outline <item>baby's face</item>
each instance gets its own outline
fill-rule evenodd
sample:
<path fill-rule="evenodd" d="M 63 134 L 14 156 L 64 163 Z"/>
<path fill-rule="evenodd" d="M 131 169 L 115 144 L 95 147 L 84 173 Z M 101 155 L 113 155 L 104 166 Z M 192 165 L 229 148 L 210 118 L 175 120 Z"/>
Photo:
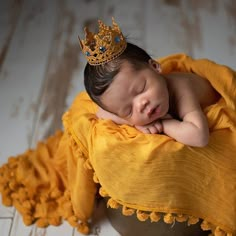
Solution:
<path fill-rule="evenodd" d="M 169 96 L 167 87 L 165 79 L 160 75 L 158 70 L 153 61 L 150 60 L 149 67 L 145 68 L 141 70 L 137 71 L 127 62 L 123 64 L 119 73 L 115 77 L 113 81 L 109 87 L 104 93 L 101 97 L 101 101 L 109 112 L 111 112 L 126 120 L 130 123 L 134 125 L 144 125 L 148 124 L 157 119 L 162 117 L 167 114 L 169 107 Z"/>

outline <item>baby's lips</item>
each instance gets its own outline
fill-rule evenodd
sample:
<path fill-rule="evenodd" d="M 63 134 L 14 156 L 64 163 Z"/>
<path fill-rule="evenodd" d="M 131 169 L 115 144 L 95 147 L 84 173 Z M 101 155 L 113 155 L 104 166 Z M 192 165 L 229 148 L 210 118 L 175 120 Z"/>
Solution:
<path fill-rule="evenodd" d="M 151 109 L 150 108 L 147 114 L 149 117 L 151 116 L 154 110 L 154 108 Z"/>

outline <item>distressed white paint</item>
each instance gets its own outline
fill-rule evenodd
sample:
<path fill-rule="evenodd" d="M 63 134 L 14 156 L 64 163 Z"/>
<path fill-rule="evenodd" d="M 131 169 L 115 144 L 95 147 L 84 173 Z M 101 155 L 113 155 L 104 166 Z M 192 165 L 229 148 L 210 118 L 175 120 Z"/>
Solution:
<path fill-rule="evenodd" d="M 11 227 L 12 219 L 6 219 L 8 218 L 2 219 L 0 217 L 0 230 L 1 236 L 9 236 L 10 229 Z"/>
<path fill-rule="evenodd" d="M 6 161 L 8 156 L 21 153 L 30 146 L 35 114 L 34 105 L 37 103 L 40 96 L 40 91 L 44 78 L 44 72 L 47 65 L 47 60 L 52 34 L 54 22 L 55 8 L 53 2 L 55 1 L 25 1 L 20 18 L 9 49 L 4 62 L 0 76 L 0 102 L 1 116 L 0 125 L 1 129 L 0 142 L 0 164 Z M 39 12 L 35 10 L 39 8 Z"/>
<path fill-rule="evenodd" d="M 219 0 L 207 2 L 200 1 L 175 1 L 181 3 L 178 5 L 166 5 L 160 4 L 160 1 L 151 0 L 149 5 L 148 3 L 146 7 L 146 27 L 145 34 L 147 49 L 154 57 L 159 57 L 174 53 L 184 52 L 196 58 L 208 58 L 222 64 L 225 64 L 233 68 L 236 68 L 236 44 L 230 44 L 230 38 L 233 38 L 236 42 L 236 36 L 235 17 L 228 15 L 226 10 L 230 5 L 231 0 L 221 1 Z M 191 39 L 191 46 L 189 46 L 189 39 Z"/>

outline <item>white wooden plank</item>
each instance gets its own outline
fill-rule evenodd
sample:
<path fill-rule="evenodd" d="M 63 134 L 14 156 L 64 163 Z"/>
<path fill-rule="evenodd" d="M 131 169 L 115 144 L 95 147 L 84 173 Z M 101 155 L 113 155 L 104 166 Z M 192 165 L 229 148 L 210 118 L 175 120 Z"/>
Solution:
<path fill-rule="evenodd" d="M 33 139 L 35 144 L 39 140 L 40 140 L 55 132 L 56 129 L 60 129 L 62 124 L 61 118 L 66 109 L 70 106 L 77 93 L 84 90 L 83 79 L 83 69 L 85 65 L 85 59 L 81 56 L 81 52 L 78 40 L 78 35 L 83 35 L 83 29 L 85 25 L 90 24 L 98 17 L 99 7 L 99 3 L 96 1 L 82 1 L 70 0 L 63 2 L 59 2 L 57 21 L 55 25 L 55 29 L 54 36 L 49 58 L 48 67 L 45 76 L 45 82 L 41 102 L 36 123 L 35 134 Z"/>
<path fill-rule="evenodd" d="M 55 13 L 56 9 L 53 6 L 53 1 L 25 1 L 23 7 L 22 14 L 20 18 L 9 50 L 4 62 L 0 76 L 0 106 L 1 110 L 0 125 L 2 135 L 0 137 L 0 165 L 7 160 L 8 156 L 21 153 L 29 146 L 32 133 L 32 129 L 35 113 L 35 107 L 38 101 L 40 90 L 44 77 L 44 73 L 47 62 L 48 53 L 51 41 L 55 18 Z"/>
<path fill-rule="evenodd" d="M 2 205 L 2 197 L 0 194 L 0 218 L 9 218 L 13 216 L 14 212 L 14 208 L 12 207 L 6 207 Z M 1 226 L 0 228 L 1 230 Z"/>
<path fill-rule="evenodd" d="M 29 1 L 25 3 L 20 26 L 21 30 L 26 27 L 26 32 L 23 36 L 18 28 L 19 34 L 14 37 L 14 40 L 19 40 L 24 43 L 24 52 L 22 49 L 21 57 L 22 63 L 15 59 L 16 54 L 12 51 L 12 57 L 4 64 L 9 65 L 13 60 L 13 64 L 17 67 L 20 63 L 20 68 L 15 72 L 13 70 L 12 83 L 17 84 L 17 81 L 20 80 L 16 89 L 13 85 L 14 92 L 21 94 L 22 99 L 14 106 L 14 101 L 13 106 L 16 119 L 12 119 L 11 123 L 15 124 L 21 127 L 20 135 L 16 137 L 16 140 L 24 139 L 24 143 L 18 142 L 19 150 L 14 143 L 14 148 L 11 152 L 11 154 L 17 153 L 23 151 L 26 147 L 30 145 L 33 131 L 35 115 L 35 111 L 32 106 L 36 104 L 41 91 L 40 87 L 43 82 L 48 60 L 48 56 L 54 31 L 54 26 L 57 15 L 57 1 Z M 25 226 L 20 215 L 16 212 L 14 219 L 11 235 L 58 235 L 72 235 L 73 229 L 66 224 L 64 224 L 58 227 L 49 227 L 46 229 L 38 229 L 35 225 L 31 226 Z M 25 114 L 20 112 L 20 105 L 21 109 L 25 107 Z M 12 104 L 4 104 L 7 108 Z M 5 87 L 12 88 L 8 83 Z M 3 78 L 3 81 L 9 80 L 9 78 Z M 11 46 L 14 48 L 14 41 Z M 7 70 L 6 65 L 3 69 Z M 12 70 L 9 71 L 8 77 Z M 5 93 L 3 96 L 8 97 Z M 26 121 L 26 114 L 28 119 Z"/>
<path fill-rule="evenodd" d="M 71 81 L 71 86 L 66 99 L 66 108 L 68 108 L 71 104 L 77 94 L 81 91 L 85 90 L 83 80 L 83 71 L 86 64 L 86 61 L 80 49 L 80 47 L 78 43 L 78 36 L 80 36 L 83 40 L 84 36 L 84 28 L 85 26 L 89 26 L 92 31 L 97 25 L 97 19 L 101 18 L 102 15 L 103 1 L 84 1 L 70 0 L 70 5 L 68 5 L 69 9 L 74 13 L 75 19 L 75 25 L 73 33 L 70 39 L 72 44 L 78 45 L 78 55 L 79 53 L 78 62 L 78 66 L 74 71 Z"/>
<path fill-rule="evenodd" d="M 0 139 L 0 165 L 7 161 L 8 156 L 19 154 L 29 147 L 30 143 L 30 138 L 32 134 L 32 129 L 34 121 L 35 111 L 32 106 L 37 103 L 38 97 L 40 93 L 40 88 L 44 78 L 44 73 L 47 60 L 48 50 L 50 45 L 53 26 L 53 13 L 55 10 L 43 1 L 26 1 L 24 5 L 22 13 L 9 48 L 0 75 L 0 106 L 1 110 L 0 123 L 1 134 Z M 6 208 L 1 206 L 1 215 L 13 216 L 13 212 L 12 208 Z"/>
<path fill-rule="evenodd" d="M 0 228 L 1 236 L 9 236 L 11 227 L 12 220 L 10 219 L 6 219 L 0 218 Z"/>
<path fill-rule="evenodd" d="M 182 19 L 185 14 L 182 9 L 182 1 L 165 1 L 161 2 L 153 0 L 147 4 L 146 11 L 146 16 L 147 20 L 146 25 L 146 33 L 144 37 L 146 37 L 147 47 L 147 51 L 154 57 L 158 57 L 167 55 L 172 53 L 183 52 L 190 54 L 192 53 L 191 46 L 187 45 L 186 41 L 190 35 L 183 34 L 184 29 L 185 31 L 185 26 L 182 25 Z M 167 4 L 175 2 L 177 4 Z"/>
<path fill-rule="evenodd" d="M 6 55 L 12 39 L 14 34 L 15 29 L 17 24 L 17 21 L 21 11 L 22 1 L 8 0 L 10 1 L 0 1 L 0 31 L 1 29 L 0 38 L 0 69 Z"/>
<path fill-rule="evenodd" d="M 111 25 L 111 17 L 113 16 L 115 19 L 119 24 L 125 36 L 127 37 L 128 41 L 132 42 L 142 47 L 145 47 L 144 43 L 145 23 L 144 19 L 145 15 L 145 11 L 146 5 L 149 3 L 146 1 L 140 0 L 120 1 L 112 0 L 110 1 L 104 1 L 104 2 L 101 7 L 102 17 L 102 21 L 103 19 L 106 23 Z"/>
<path fill-rule="evenodd" d="M 32 236 L 40 236 L 38 235 L 47 236 L 72 236 L 74 229 L 66 222 L 65 222 L 61 225 L 56 227 L 54 226 L 50 226 L 45 229 L 41 229 L 37 228 L 35 232 Z M 42 233 L 40 235 L 39 231 L 40 232 Z M 44 234 L 42 234 L 43 231 Z"/>
<path fill-rule="evenodd" d="M 222 1 L 217 0 L 213 2 L 209 1 L 207 5 L 205 1 L 165 1 L 161 2 L 153 0 L 147 5 L 146 12 L 147 21 L 146 24 L 146 39 L 148 52 L 157 57 L 163 56 L 174 53 L 183 52 L 196 57 L 205 57 L 213 60 L 219 63 L 226 64 L 236 69 L 236 42 L 235 37 L 236 33 L 235 24 L 235 18 L 229 8 L 235 9 L 236 2 L 228 0 Z"/>
<path fill-rule="evenodd" d="M 203 9 L 199 6 L 196 10 L 196 6 L 191 6 L 191 11 L 188 11 L 189 13 L 194 11 L 198 13 L 198 17 L 200 24 L 201 32 L 201 47 L 196 47 L 193 54 L 197 57 L 207 57 L 221 64 L 225 64 L 231 67 L 236 69 L 236 26 L 235 28 L 236 21 L 235 14 L 234 17 L 231 13 L 231 10 L 236 9 L 236 2 L 228 0 L 223 1 L 217 0 L 214 9 Z"/>
<path fill-rule="evenodd" d="M 8 236 L 19 236 L 17 235 L 26 236 L 32 236 L 33 233 L 35 229 L 34 230 L 34 226 L 25 226 L 23 222 L 22 217 L 16 212 L 15 216 L 14 216 L 11 232 L 12 233 Z"/>

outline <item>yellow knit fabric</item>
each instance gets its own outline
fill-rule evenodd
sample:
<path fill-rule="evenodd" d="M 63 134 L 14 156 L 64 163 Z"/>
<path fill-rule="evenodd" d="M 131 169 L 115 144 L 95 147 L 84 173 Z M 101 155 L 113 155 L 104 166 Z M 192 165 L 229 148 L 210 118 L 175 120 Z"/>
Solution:
<path fill-rule="evenodd" d="M 175 54 L 159 60 L 165 74 L 174 71 L 193 72 L 209 80 L 212 85 L 223 97 L 215 104 L 207 107 L 204 111 L 208 119 L 210 131 L 210 141 L 208 146 L 203 148 L 191 147 L 182 144 L 165 135 L 153 134 L 142 134 L 134 128 L 126 125 L 117 125 L 108 120 L 98 120 L 95 115 L 97 107 L 89 98 L 85 92 L 79 94 L 68 111 L 63 116 L 65 131 L 57 133 L 43 143 L 39 143 L 35 150 L 30 150 L 15 158 L 11 158 L 0 170 L 0 190 L 5 205 L 14 205 L 23 216 L 24 221 L 27 225 L 35 222 L 40 226 L 46 226 L 50 224 L 58 225 L 62 218 L 68 220 L 71 225 L 78 228 L 79 232 L 88 233 L 89 229 L 87 221 L 91 216 L 98 187 L 100 195 L 109 197 L 108 206 L 115 208 L 122 207 L 123 215 L 131 215 L 135 213 L 140 221 L 150 220 L 154 222 L 161 220 L 169 224 L 186 221 L 190 224 L 194 224 L 203 219 L 201 226 L 203 230 L 212 230 L 212 235 L 236 235 L 236 131 L 236 72 L 226 66 L 218 65 L 206 59 L 195 60 L 183 54 Z"/>

